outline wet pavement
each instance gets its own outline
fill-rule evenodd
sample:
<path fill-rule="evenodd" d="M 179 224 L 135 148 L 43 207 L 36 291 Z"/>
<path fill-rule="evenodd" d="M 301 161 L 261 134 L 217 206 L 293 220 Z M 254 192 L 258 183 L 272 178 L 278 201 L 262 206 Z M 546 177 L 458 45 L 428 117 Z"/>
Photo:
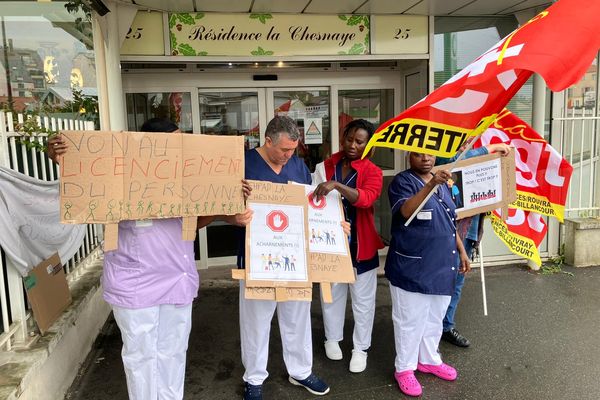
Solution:
<path fill-rule="evenodd" d="M 545 275 L 515 266 L 486 268 L 488 316 L 483 316 L 479 270 L 473 271 L 467 279 L 457 314 L 457 328 L 473 342 L 470 348 L 464 349 L 442 342 L 440 346 L 444 361 L 456 367 L 459 373 L 457 381 L 448 383 L 430 375 L 416 374 L 423 387 L 423 399 L 564 399 L 600 399 L 600 267 L 581 269 L 563 268 L 564 273 Z M 190 338 L 186 376 L 185 399 L 241 399 L 243 369 L 240 360 L 237 283 L 224 278 L 226 270 L 201 271 L 202 283 L 200 296 L 194 304 L 192 332 Z M 319 299 L 312 302 L 314 363 L 313 371 L 331 385 L 331 391 L 324 399 L 380 400 L 404 398 L 393 379 L 394 344 L 391 316 L 391 302 L 387 280 L 381 276 L 378 281 L 377 304 L 372 345 L 369 354 L 367 371 L 359 374 L 349 373 L 348 366 L 351 349 L 352 324 L 350 308 L 348 304 L 344 340 L 341 344 L 345 359 L 333 362 L 326 358 L 323 347 L 324 334 Z M 66 398 L 76 400 L 112 400 L 127 399 L 124 373 L 120 357 L 121 343 L 119 330 L 110 316 Z M 264 400 L 290 400 L 320 398 L 288 383 L 283 361 L 277 320 L 274 316 L 270 343 L 269 376 L 263 388 Z"/>

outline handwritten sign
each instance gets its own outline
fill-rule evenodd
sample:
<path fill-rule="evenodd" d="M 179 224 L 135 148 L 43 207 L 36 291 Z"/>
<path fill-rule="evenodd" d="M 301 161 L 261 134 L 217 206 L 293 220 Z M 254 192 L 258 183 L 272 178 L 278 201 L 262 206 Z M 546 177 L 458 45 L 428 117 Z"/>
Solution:
<path fill-rule="evenodd" d="M 230 136 L 191 135 L 171 133 L 153 133 L 90 131 L 62 131 L 70 149 L 62 159 L 60 188 L 61 202 L 61 222 L 66 223 L 115 223 L 121 220 L 133 220 L 153 218 L 188 217 L 202 215 L 230 215 L 244 211 L 244 201 L 241 185 L 244 172 L 243 137 Z"/>
<path fill-rule="evenodd" d="M 207 13 L 174 13 L 169 15 L 169 30 L 172 55 L 185 56 L 274 56 L 297 55 L 356 55 L 369 54 L 370 49 L 369 32 L 369 15 L 316 15 L 294 14 L 229 14 Z"/>
<path fill-rule="evenodd" d="M 371 16 L 372 24 L 372 43 L 371 54 L 427 54 L 429 47 L 429 38 L 428 17 L 416 15 L 375 15 Z"/>

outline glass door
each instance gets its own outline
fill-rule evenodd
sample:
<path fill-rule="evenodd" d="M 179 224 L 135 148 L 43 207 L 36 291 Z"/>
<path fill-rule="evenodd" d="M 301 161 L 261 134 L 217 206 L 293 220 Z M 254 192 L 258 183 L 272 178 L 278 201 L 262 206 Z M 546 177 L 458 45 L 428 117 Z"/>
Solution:
<path fill-rule="evenodd" d="M 267 89 L 267 109 L 269 113 L 269 120 L 276 115 L 286 115 L 295 120 L 299 128 L 301 136 L 297 150 L 297 155 L 303 159 L 312 173 L 317 164 L 332 155 L 332 140 L 330 118 L 330 105 L 331 101 L 329 88 L 315 88 Z"/>
<path fill-rule="evenodd" d="M 263 131 L 264 117 L 261 117 L 260 112 L 264 112 L 264 89 L 240 89 L 198 90 L 198 102 L 200 133 L 212 135 L 244 135 L 245 150 L 259 146 L 261 142 L 261 131 Z M 200 253 L 207 256 L 210 261 L 210 265 L 229 264 L 234 264 L 237 253 L 238 239 L 238 229 L 221 221 L 215 221 L 200 231 Z"/>

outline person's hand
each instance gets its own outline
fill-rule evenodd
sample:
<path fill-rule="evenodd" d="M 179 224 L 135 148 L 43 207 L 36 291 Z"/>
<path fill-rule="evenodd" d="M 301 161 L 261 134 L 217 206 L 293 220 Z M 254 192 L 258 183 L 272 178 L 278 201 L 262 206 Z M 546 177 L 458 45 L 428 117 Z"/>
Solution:
<path fill-rule="evenodd" d="M 52 136 L 48 141 L 48 145 L 47 149 L 49 158 L 53 160 L 55 163 L 59 163 L 59 158 L 67 152 L 68 146 L 62 135 L 58 134 L 59 135 Z"/>
<path fill-rule="evenodd" d="M 252 188 L 248 182 L 244 179 L 242 179 L 242 190 L 244 195 L 244 199 L 247 200 L 249 197 L 252 191 Z"/>
<path fill-rule="evenodd" d="M 433 185 L 440 185 L 446 183 L 451 177 L 451 173 L 447 170 L 437 170 L 432 179 L 427 183 L 429 183 Z"/>
<path fill-rule="evenodd" d="M 351 225 L 348 221 L 342 220 L 341 223 L 342 228 L 345 235 L 348 236 L 350 235 L 351 231 Z"/>
<path fill-rule="evenodd" d="M 326 182 L 320 183 L 316 188 L 313 193 L 313 195 L 317 200 L 321 197 L 324 197 L 336 188 L 337 182 L 335 181 L 328 181 Z"/>
<path fill-rule="evenodd" d="M 469 258 L 464 250 L 459 252 L 460 263 L 459 266 L 459 272 L 463 274 L 464 274 L 468 273 L 471 269 L 470 263 L 470 259 Z"/>
<path fill-rule="evenodd" d="M 507 156 L 509 154 L 510 150 L 510 146 L 504 143 L 497 143 L 493 144 L 490 144 L 486 146 L 487 149 L 489 153 L 499 153 L 503 156 Z"/>
<path fill-rule="evenodd" d="M 248 225 L 251 222 L 253 214 L 253 210 L 252 210 L 248 208 L 242 213 L 240 213 L 233 215 L 227 217 L 227 222 L 233 225 L 244 227 Z"/>

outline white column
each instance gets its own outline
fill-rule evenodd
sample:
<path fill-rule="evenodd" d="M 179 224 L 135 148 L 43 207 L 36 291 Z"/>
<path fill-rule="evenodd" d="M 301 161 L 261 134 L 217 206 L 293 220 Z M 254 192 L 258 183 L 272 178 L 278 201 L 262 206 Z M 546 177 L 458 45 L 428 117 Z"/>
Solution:
<path fill-rule="evenodd" d="M 98 91 L 98 103 L 100 126 L 100 130 L 110 130 L 109 98 L 108 93 L 105 50 L 105 42 L 99 19 L 98 15 L 94 14 L 92 21 L 93 37 L 96 71 L 96 75 Z"/>
<path fill-rule="evenodd" d="M 112 131 L 127 130 L 126 115 L 126 110 L 122 82 L 120 64 L 120 52 L 121 42 L 119 34 L 118 13 L 118 8 L 115 2 L 110 2 L 108 6 L 112 12 L 106 13 L 106 31 L 105 54 L 106 76 L 107 88 L 109 99 L 108 104 L 110 119 L 110 127 Z"/>

